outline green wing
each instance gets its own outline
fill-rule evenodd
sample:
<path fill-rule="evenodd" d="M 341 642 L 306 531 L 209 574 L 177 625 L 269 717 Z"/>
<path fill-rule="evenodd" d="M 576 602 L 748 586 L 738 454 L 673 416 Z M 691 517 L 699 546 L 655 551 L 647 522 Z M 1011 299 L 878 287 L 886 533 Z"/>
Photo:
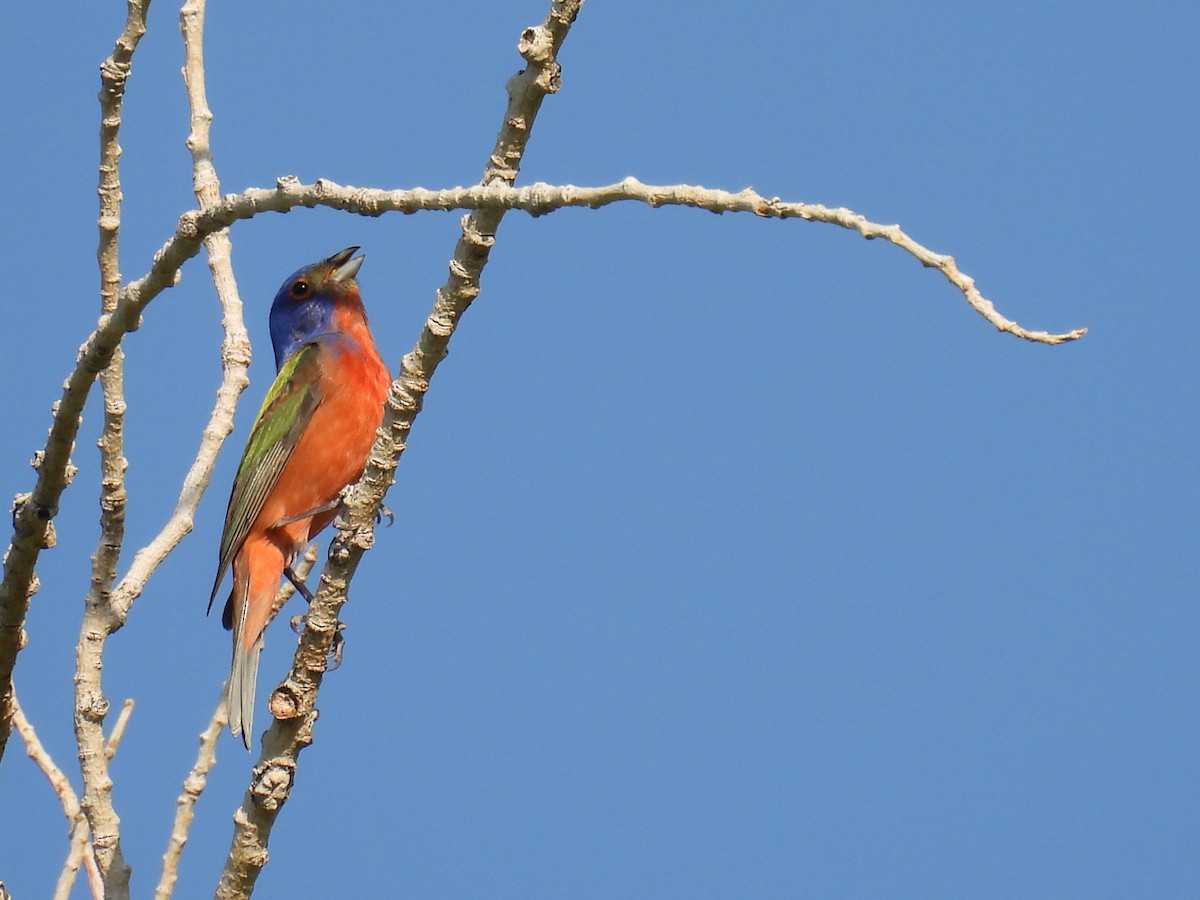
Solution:
<path fill-rule="evenodd" d="M 318 381 L 318 344 L 308 343 L 299 348 L 283 365 L 270 388 L 256 419 L 238 468 L 226 516 L 220 550 L 220 561 L 209 605 L 210 610 L 220 584 L 234 557 L 240 549 L 254 521 L 322 399 L 322 395 Z"/>

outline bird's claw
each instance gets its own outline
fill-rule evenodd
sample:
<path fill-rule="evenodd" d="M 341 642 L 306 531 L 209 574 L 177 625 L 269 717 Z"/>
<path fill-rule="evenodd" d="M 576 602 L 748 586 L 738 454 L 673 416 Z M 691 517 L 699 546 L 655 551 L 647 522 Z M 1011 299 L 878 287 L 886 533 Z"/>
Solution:
<path fill-rule="evenodd" d="M 342 665 L 345 641 L 342 632 L 345 628 L 344 624 L 339 622 L 333 640 L 326 671 L 334 671 Z"/>
<path fill-rule="evenodd" d="M 395 518 L 391 510 L 386 505 L 381 503 L 375 514 L 375 524 L 380 525 L 385 517 L 389 527 L 394 524 Z"/>
<path fill-rule="evenodd" d="M 345 639 L 342 633 L 346 626 L 338 621 L 336 630 L 334 634 L 326 668 L 326 671 L 335 671 L 343 662 Z M 302 635 L 306 625 L 306 616 L 298 615 L 291 618 L 289 624 L 295 634 Z"/>

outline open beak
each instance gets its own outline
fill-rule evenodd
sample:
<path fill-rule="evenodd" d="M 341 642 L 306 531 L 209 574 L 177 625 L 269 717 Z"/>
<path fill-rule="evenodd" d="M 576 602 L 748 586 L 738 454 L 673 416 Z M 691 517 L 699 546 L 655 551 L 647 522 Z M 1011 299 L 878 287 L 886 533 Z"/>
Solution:
<path fill-rule="evenodd" d="M 334 270 L 329 277 L 332 282 L 339 283 L 355 278 L 365 258 L 362 254 L 354 258 L 353 254 L 359 250 L 359 246 L 351 246 L 331 256 L 326 261 Z"/>

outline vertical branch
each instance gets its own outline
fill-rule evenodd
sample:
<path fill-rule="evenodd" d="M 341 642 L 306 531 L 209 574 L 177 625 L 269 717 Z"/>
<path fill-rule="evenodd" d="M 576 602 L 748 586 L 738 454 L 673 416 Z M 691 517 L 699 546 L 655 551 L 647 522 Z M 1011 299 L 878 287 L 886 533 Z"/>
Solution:
<path fill-rule="evenodd" d="M 479 292 L 479 277 L 486 263 L 504 209 L 480 209 L 463 218 L 463 231 L 451 261 L 449 281 L 437 291 L 435 304 L 414 350 L 404 357 L 400 377 L 392 384 L 382 423 L 362 480 L 347 499 L 347 508 L 331 547 L 318 594 L 310 608 L 290 673 L 271 695 L 270 708 L 274 719 L 264 738 L 262 751 L 241 807 L 235 812 L 232 845 L 215 895 L 222 900 L 248 897 L 266 861 L 270 832 L 282 806 L 289 798 L 300 751 L 311 742 L 316 698 L 338 628 L 338 615 L 360 557 L 373 541 L 373 519 L 382 502 L 435 368 L 448 351 L 449 341 L 462 314 Z M 482 184 L 514 184 L 532 125 L 545 96 L 558 90 L 561 75 L 556 56 L 584 0 L 553 0 L 545 23 L 523 31 L 517 47 L 529 65 L 506 84 L 509 99 L 503 123 L 484 173 Z"/>
<path fill-rule="evenodd" d="M 178 869 L 184 847 L 187 841 L 194 815 L 194 807 L 207 783 L 207 774 L 216 763 L 216 745 L 228 719 L 227 704 L 223 685 L 220 698 L 208 724 L 199 737 L 199 749 L 196 761 L 184 782 L 182 792 L 177 801 L 177 808 L 167 850 L 164 854 L 160 879 L 154 894 L 155 900 L 170 900 L 178 877 Z"/>
<path fill-rule="evenodd" d="M 122 624 L 113 611 L 109 598 L 123 541 L 126 495 L 124 479 L 123 432 L 125 405 L 123 394 L 123 354 L 119 346 L 100 376 L 104 399 L 104 425 L 99 443 L 101 458 L 101 537 L 92 559 L 92 573 L 77 652 L 75 687 L 75 729 L 84 790 L 81 806 L 93 835 L 93 849 L 107 896 L 127 897 L 130 869 L 123 857 L 120 840 L 120 820 L 113 803 L 108 748 L 103 728 L 109 705 L 102 688 L 103 654 L 108 636 Z M 110 57 L 102 65 L 99 189 L 100 203 L 98 260 L 101 276 L 102 312 L 110 316 L 116 309 L 120 282 L 118 247 L 122 200 L 119 170 L 121 149 L 118 142 L 126 82 L 131 71 L 132 56 L 146 28 L 145 23 L 149 0 L 129 0 L 125 26 Z"/>
<path fill-rule="evenodd" d="M 226 227 L 206 237 L 204 242 L 214 283 L 222 308 L 224 337 L 222 347 L 223 379 L 199 455 L 188 477 L 197 476 L 197 501 L 210 480 L 215 459 L 224 439 L 232 430 L 237 399 L 247 386 L 251 350 L 242 312 L 243 308 L 231 263 L 232 247 Z M 181 9 L 180 24 L 185 50 L 184 77 L 188 95 L 191 127 L 186 143 L 193 157 L 193 189 L 202 210 L 210 210 L 220 202 L 220 184 L 211 155 L 210 132 L 213 115 L 207 103 L 203 47 L 206 0 L 187 0 Z"/>
<path fill-rule="evenodd" d="M 155 538 L 135 555 L 132 565 L 113 592 L 113 606 L 123 617 L 144 589 L 148 579 L 174 547 L 192 530 L 195 510 L 210 483 L 218 453 L 231 432 L 238 399 L 248 385 L 248 369 L 251 359 L 251 347 L 242 312 L 243 308 L 231 264 L 231 243 L 225 228 L 206 237 L 203 242 L 223 315 L 222 380 L 197 454 L 183 482 L 181 492 L 170 518 Z M 184 78 L 189 100 L 191 129 L 186 143 L 193 157 L 193 189 L 202 210 L 209 210 L 220 202 L 220 183 L 212 162 L 209 136 L 212 117 L 206 98 L 203 50 L 203 35 L 206 7 L 205 0 L 187 0 L 179 12 L 185 50 Z"/>
<path fill-rule="evenodd" d="M 232 428 L 237 399 L 247 384 L 250 349 L 230 260 L 230 242 L 224 229 L 204 239 L 210 266 L 223 311 L 222 383 L 197 456 L 185 478 L 181 494 L 170 519 L 153 541 L 138 553 L 131 568 L 116 589 L 109 593 L 117 559 L 98 553 L 93 576 L 93 596 L 104 597 L 103 608 L 96 606 L 101 627 L 84 630 L 99 647 L 96 653 L 97 664 L 105 636 L 121 624 L 152 573 L 183 536 L 191 530 L 195 508 L 208 485 L 219 449 Z M 202 49 L 204 1 L 184 3 L 180 17 L 185 46 L 185 76 L 191 113 L 191 130 L 187 143 L 193 155 L 193 188 L 203 210 L 219 201 L 220 188 L 209 150 L 209 127 L 212 116 L 206 103 Z M 116 106 L 106 109 L 105 122 L 112 130 L 105 135 L 101 172 L 102 222 L 101 264 L 106 286 L 111 282 L 114 302 L 120 278 L 116 271 L 116 239 L 120 221 L 117 130 L 120 122 L 119 92 L 114 91 Z M 221 724 L 214 729 L 210 723 L 202 753 L 185 786 L 186 816 L 176 823 L 168 858 L 173 859 L 172 876 L 186 838 L 191 808 L 204 786 L 206 773 L 216 759 L 212 752 Z M 102 446 L 106 488 L 110 483 L 107 470 L 119 457 L 119 422 L 114 408 L 107 420 Z M 102 378 L 108 412 L 110 396 L 119 398 L 120 349 Z M 88 752 L 84 771 L 95 770 L 111 792 L 111 784 L 93 752 Z M 121 862 L 125 874 L 114 873 L 118 889 L 128 892 L 128 867 Z M 114 829 L 114 863 L 120 860 L 119 838 Z M 98 665 L 96 691 L 89 696 L 107 706 L 98 688 Z M 175 882 L 163 875 L 168 893 Z M 77 704 L 80 710 L 87 709 L 82 693 Z M 140 10 L 143 32 L 146 1 Z M 138 2 L 130 0 L 131 20 Z M 102 540 L 102 547 L 109 548 L 113 542 Z M 98 851 L 102 834 L 96 829 Z M 81 762 L 86 758 L 81 738 Z M 214 719 L 223 722 L 220 708 Z M 109 821 L 117 822 L 114 811 Z"/>

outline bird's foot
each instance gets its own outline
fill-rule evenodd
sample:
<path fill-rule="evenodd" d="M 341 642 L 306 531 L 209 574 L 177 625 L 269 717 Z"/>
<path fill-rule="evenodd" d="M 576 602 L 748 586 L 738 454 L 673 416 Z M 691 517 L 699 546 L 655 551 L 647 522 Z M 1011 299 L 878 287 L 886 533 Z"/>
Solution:
<path fill-rule="evenodd" d="M 314 599 L 313 595 L 304 582 L 293 570 L 290 566 L 286 566 L 283 571 L 285 576 L 301 596 L 311 605 Z"/>
<path fill-rule="evenodd" d="M 375 524 L 380 525 L 385 517 L 389 527 L 394 524 L 395 518 L 391 510 L 386 505 L 381 503 L 375 515 Z"/>

